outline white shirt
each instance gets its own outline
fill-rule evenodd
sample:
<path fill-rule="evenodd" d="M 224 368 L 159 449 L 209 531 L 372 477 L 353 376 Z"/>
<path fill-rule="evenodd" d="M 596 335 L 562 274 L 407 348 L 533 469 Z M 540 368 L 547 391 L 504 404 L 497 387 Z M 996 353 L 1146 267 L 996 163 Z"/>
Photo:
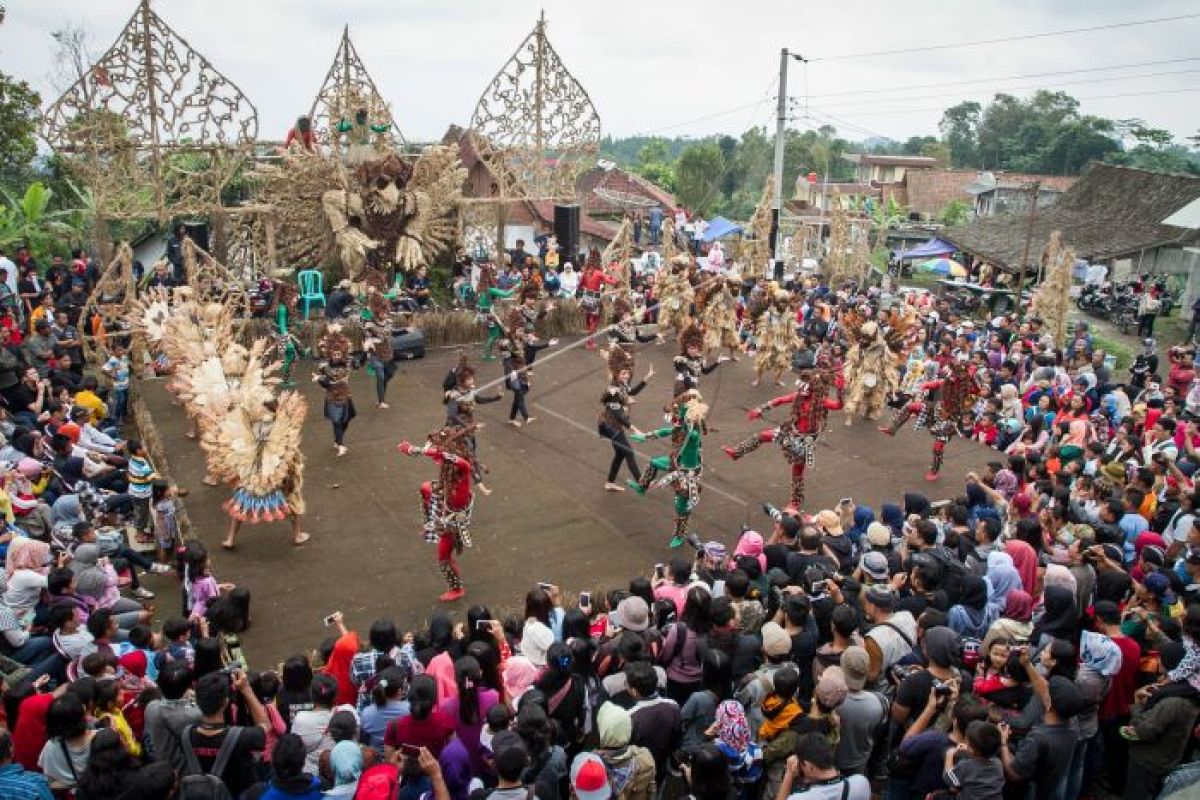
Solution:
<path fill-rule="evenodd" d="M 1186 544 L 1189 533 L 1193 525 L 1195 518 L 1195 514 L 1181 511 L 1172 518 L 1169 525 L 1163 533 L 1163 537 L 1168 543 L 1175 542 Z"/>
<path fill-rule="evenodd" d="M 305 771 L 315 775 L 318 771 L 321 752 L 332 748 L 334 743 L 328 734 L 329 721 L 333 713 L 331 709 L 313 709 L 297 712 L 292 720 L 291 732 L 301 738 L 306 749 Z"/>
<path fill-rule="evenodd" d="M 17 274 L 18 270 L 14 262 L 9 259 L 5 256 L 0 256 L 0 268 L 6 270 L 5 282 L 14 294 L 17 292 L 18 280 Z"/>
<path fill-rule="evenodd" d="M 846 795 L 846 800 L 870 800 L 871 795 L 869 782 L 864 776 L 856 774 L 846 779 L 840 779 L 810 787 L 806 790 L 789 795 L 788 800 L 842 800 L 845 782 L 849 784 L 849 791 Z"/>

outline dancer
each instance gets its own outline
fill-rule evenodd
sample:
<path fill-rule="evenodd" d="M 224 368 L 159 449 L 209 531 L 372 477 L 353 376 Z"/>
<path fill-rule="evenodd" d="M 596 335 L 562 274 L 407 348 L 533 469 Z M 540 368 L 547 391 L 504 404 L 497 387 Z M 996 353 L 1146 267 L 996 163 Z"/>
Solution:
<path fill-rule="evenodd" d="M 806 469 L 813 465 L 815 457 L 815 444 L 824 430 L 828 411 L 839 408 L 838 400 L 827 397 L 828 392 L 834 381 L 832 371 L 824 365 L 800 369 L 796 391 L 773 399 L 762 405 L 749 411 L 747 417 L 751 420 L 760 420 L 766 411 L 784 405 L 791 404 L 788 419 L 777 427 L 764 429 L 735 445 L 728 445 L 723 448 L 725 453 L 735 461 L 769 442 L 777 442 L 791 468 L 791 504 L 798 510 L 803 506 Z"/>
<path fill-rule="evenodd" d="M 842 327 L 851 343 L 845 359 L 844 383 L 849 390 L 845 404 L 845 426 L 851 426 L 855 415 L 861 411 L 866 419 L 875 420 L 880 417 L 887 397 L 898 389 L 901 380 L 898 367 L 908 328 L 908 321 L 904 318 L 893 319 L 892 325 L 886 327 L 878 321 L 864 318 L 855 310 L 841 316 Z"/>
<path fill-rule="evenodd" d="M 664 341 L 660 334 L 643 335 L 638 329 L 638 324 L 643 312 L 635 310 L 625 293 L 616 297 L 613 304 L 614 323 L 605 330 L 608 348 L 601 350 L 601 355 L 605 360 L 609 358 L 611 349 L 616 346 L 629 346 L 635 343 L 648 343 L 654 341 L 660 342 Z"/>
<path fill-rule="evenodd" d="M 502 333 L 501 318 L 492 311 L 496 300 L 511 298 L 514 293 L 514 289 L 504 290 L 496 285 L 495 266 L 489 263 L 482 263 L 479 267 L 479 272 L 476 305 L 478 319 L 485 322 L 487 326 L 487 338 L 484 346 L 483 361 L 494 361 L 493 348 Z"/>
<path fill-rule="evenodd" d="M 512 323 L 520 326 L 526 342 L 523 355 L 528 365 L 532 366 L 536 358 L 537 351 L 545 346 L 537 346 L 538 338 L 536 331 L 537 323 L 543 319 L 549 311 L 553 310 L 554 304 L 550 302 L 539 305 L 541 294 L 539 287 L 530 282 L 522 287 L 520 298 L 520 303 L 511 315 Z"/>
<path fill-rule="evenodd" d="M 631 423 L 629 414 L 632 397 L 640 393 L 654 375 L 653 367 L 649 368 L 644 378 L 635 385 L 631 385 L 635 361 L 633 354 L 619 345 L 613 345 L 608 352 L 608 362 L 610 381 L 601 398 L 601 411 L 598 422 L 598 433 L 612 443 L 613 457 L 604 487 L 606 491 L 621 492 L 625 488 L 616 482 L 622 463 L 626 463 L 635 482 L 641 479 L 641 473 L 636 460 L 636 456 L 626 436 L 626 430 L 636 435 L 642 433 Z"/>
<path fill-rule="evenodd" d="M 696 302 L 700 323 L 704 331 L 704 347 L 706 356 L 711 357 L 714 351 L 724 348 L 728 348 L 730 360 L 737 361 L 736 353 L 740 346 L 736 308 L 736 299 L 730 287 L 740 285 L 740 279 L 732 272 L 723 277 L 718 275 L 709 276 L 706 280 L 707 286 L 697 293 Z"/>
<path fill-rule="evenodd" d="M 688 325 L 695 293 L 689 278 L 688 269 L 690 262 L 690 256 L 680 254 L 660 269 L 656 285 L 656 292 L 659 308 L 658 316 L 660 333 L 672 328 L 681 334 Z"/>
<path fill-rule="evenodd" d="M 771 295 L 771 304 L 764 312 L 758 321 L 755 335 L 757 350 L 755 365 L 755 378 L 750 385 L 758 387 L 764 374 L 774 371 L 777 385 L 783 386 L 782 375 L 790 366 L 792 354 L 797 344 L 795 329 L 795 315 L 790 308 L 790 293 L 781 289 L 775 289 Z"/>
<path fill-rule="evenodd" d="M 489 469 L 478 459 L 477 443 L 474 432 L 484 425 L 475 423 L 474 414 L 474 405 L 496 402 L 503 398 L 500 392 L 489 395 L 482 395 L 477 392 L 475 380 L 475 369 L 468 364 L 465 351 L 460 351 L 458 365 L 447 374 L 443 384 L 443 399 L 446 409 L 446 427 L 459 427 L 470 428 L 472 432 L 467 437 L 468 452 L 472 462 L 474 480 L 483 494 L 490 495 L 492 491 L 483 480 Z"/>
<path fill-rule="evenodd" d="M 690 517 L 698 503 L 701 488 L 700 479 L 702 472 L 702 440 L 708 408 L 703 402 L 698 392 L 690 391 L 676 398 L 673 407 L 672 424 L 649 433 L 633 434 L 632 441 L 638 442 L 670 436 L 672 441 L 671 454 L 650 459 L 648 467 L 639 480 L 626 483 L 641 496 L 650 488 L 669 485 L 674 493 L 674 509 L 673 536 L 668 547 L 677 548 L 687 541 L 699 551 L 703 548 L 698 537 L 689 530 Z"/>
<path fill-rule="evenodd" d="M 318 372 L 312 374 L 312 381 L 325 388 L 324 416 L 332 425 L 335 447 L 338 457 L 342 456 L 349 450 L 344 444 L 344 437 L 349 424 L 357 416 L 349 384 L 351 369 L 349 358 L 350 342 L 338 324 L 331 324 L 320 344 L 320 351 L 325 360 L 318 366 Z"/>
<path fill-rule="evenodd" d="M 441 602 L 451 602 L 465 596 L 465 588 L 454 556 L 472 545 L 469 530 L 473 507 L 472 478 L 472 464 L 466 440 L 471 435 L 473 427 L 445 427 L 429 435 L 426 445 L 418 448 L 406 441 L 399 442 L 398 451 L 412 457 L 428 456 L 440 467 L 438 480 L 424 482 L 420 488 L 424 519 L 423 534 L 426 541 L 437 544 L 438 565 L 448 585 L 448 590 L 438 597 Z"/>
<path fill-rule="evenodd" d="M 968 436 L 972 425 L 972 414 L 975 401 L 981 391 L 968 363 L 956 359 L 942 366 L 938 379 L 925 382 L 920 387 L 924 399 L 915 400 L 897 409 L 891 424 L 878 428 L 882 432 L 892 437 L 914 413 L 919 414 L 917 426 L 927 425 L 930 433 L 934 437 L 932 465 L 925 477 L 927 481 L 937 480 L 942 466 L 947 443 L 956 434 Z"/>
<path fill-rule="evenodd" d="M 603 312 L 602 300 L 605 285 L 616 285 L 618 281 L 603 270 L 601 263 L 601 255 L 594 246 L 590 251 L 579 283 L 581 292 L 580 307 L 584 313 L 587 336 L 586 349 L 596 349 L 594 338 Z"/>
<path fill-rule="evenodd" d="M 703 352 L 704 342 L 704 333 L 696 323 L 692 322 L 685 327 L 679 336 L 680 352 L 673 360 L 675 375 L 672 397 L 676 398 L 689 391 L 699 389 L 699 378 L 710 373 L 723 363 L 731 359 L 727 356 L 718 356 L 717 360 L 706 365 Z"/>
<path fill-rule="evenodd" d="M 500 341 L 501 354 L 506 386 L 513 394 L 508 423 L 515 427 L 531 424 L 537 418 L 529 416 L 526 403 L 533 373 L 526 360 L 526 353 L 533 353 L 557 343 L 556 338 L 543 343 L 528 338 L 521 324 L 521 311 L 514 308 L 506 334 Z M 518 420 L 518 414 L 522 419 Z"/>
<path fill-rule="evenodd" d="M 276 303 L 276 328 L 277 344 L 282 360 L 280 375 L 282 388 L 293 388 L 296 382 L 292 379 L 292 367 L 299 354 L 299 349 L 296 337 L 290 332 L 290 318 L 296 308 L 298 297 L 298 287 L 288 282 L 276 280 L 272 282 Z"/>
<path fill-rule="evenodd" d="M 389 409 L 386 399 L 387 386 L 397 370 L 392 342 L 391 307 L 390 302 L 385 295 L 372 287 L 367 289 L 367 302 L 368 308 L 364 313 L 364 349 L 366 353 L 368 367 L 374 373 L 378 409 Z"/>

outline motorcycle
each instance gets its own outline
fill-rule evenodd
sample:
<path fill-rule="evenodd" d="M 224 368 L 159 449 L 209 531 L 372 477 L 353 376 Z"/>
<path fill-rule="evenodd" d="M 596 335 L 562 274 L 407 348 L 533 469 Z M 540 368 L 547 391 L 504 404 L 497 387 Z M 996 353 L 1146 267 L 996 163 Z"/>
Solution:
<path fill-rule="evenodd" d="M 1111 295 L 1111 291 L 1108 284 L 1085 284 L 1076 302 L 1077 306 L 1081 311 L 1093 313 L 1103 312 Z"/>

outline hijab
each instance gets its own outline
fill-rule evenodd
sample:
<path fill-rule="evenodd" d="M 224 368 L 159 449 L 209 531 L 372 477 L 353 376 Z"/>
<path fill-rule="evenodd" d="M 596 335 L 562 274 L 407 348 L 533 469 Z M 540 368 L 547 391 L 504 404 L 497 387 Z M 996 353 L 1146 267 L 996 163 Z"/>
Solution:
<path fill-rule="evenodd" d="M 12 539 L 9 544 L 6 557 L 6 575 L 11 578 L 18 570 L 29 570 L 44 575 L 48 573 L 49 569 L 48 557 L 50 556 L 50 546 L 46 543 L 26 537 L 18 536 Z"/>
<path fill-rule="evenodd" d="M 98 565 L 100 550 L 97 544 L 81 544 L 75 550 L 71 567 L 76 576 L 77 584 L 76 592 L 82 596 L 94 598 L 98 601 L 102 599 L 109 585 L 110 579 L 109 573 Z"/>
<path fill-rule="evenodd" d="M 1011 558 L 1015 568 L 1019 575 L 1025 591 L 1032 595 L 1036 590 L 1038 562 L 1038 557 L 1032 546 L 1021 540 L 1013 539 L 1005 543 L 1004 550 Z"/>
<path fill-rule="evenodd" d="M 516 655 L 509 658 L 505 663 L 502 676 L 503 685 L 511 705 L 515 708 L 517 700 L 525 693 L 538 677 L 539 670 L 526 656 Z"/>
<path fill-rule="evenodd" d="M 623 748 L 629 745 L 632 737 L 632 722 L 630 712 L 626 709 L 611 702 L 605 702 L 597 712 L 596 723 L 599 740 L 599 747 L 603 749 L 612 749 Z"/>
<path fill-rule="evenodd" d="M 853 515 L 853 523 L 847 532 L 851 541 L 857 544 L 866 534 L 867 529 L 870 524 L 875 521 L 875 516 L 873 511 L 869 506 L 859 505 L 855 507 Z"/>
<path fill-rule="evenodd" d="M 1068 590 L 1074 595 L 1077 591 L 1077 582 L 1075 576 L 1070 572 L 1068 568 L 1060 564 L 1050 563 L 1046 568 L 1044 576 L 1044 586 L 1047 587 L 1055 586 L 1064 588 Z"/>
<path fill-rule="evenodd" d="M 1044 635 L 1065 640 L 1075 644 L 1078 623 L 1078 612 L 1073 591 L 1060 586 L 1047 586 L 1043 594 L 1043 615 L 1034 627 L 1030 641 L 1037 646 Z"/>
<path fill-rule="evenodd" d="M 55 525 L 63 525 L 72 526 L 77 523 L 86 521 L 82 513 L 82 508 L 78 495 L 68 494 L 60 497 L 55 501 L 52 507 L 52 520 Z"/>
<path fill-rule="evenodd" d="M 903 536 L 903 529 L 904 515 L 902 510 L 897 504 L 885 503 L 881 507 L 881 521 L 892 529 L 893 538 L 897 538 Z"/>
<path fill-rule="evenodd" d="M 363 771 L 363 761 L 361 748 L 355 741 L 345 740 L 335 744 L 330 753 L 330 766 L 333 772 L 335 786 L 356 784 Z"/>
<path fill-rule="evenodd" d="M 763 540 L 761 535 L 756 532 L 751 530 L 747 530 L 742 534 L 735 551 L 735 556 L 752 556 L 758 561 L 763 575 L 767 572 L 767 563 L 766 558 L 763 552 Z"/>
<path fill-rule="evenodd" d="M 1002 617 L 1021 623 L 1029 623 L 1032 618 L 1034 603 L 1031 595 L 1020 589 L 1015 589 L 1008 594 L 1004 603 Z"/>
<path fill-rule="evenodd" d="M 1122 663 L 1122 653 L 1119 646 L 1108 636 L 1100 633 L 1089 631 L 1082 631 L 1080 645 L 1080 657 L 1083 664 L 1103 677 L 1110 677 L 1114 675 L 1120 670 Z"/>
<path fill-rule="evenodd" d="M 988 601 L 990 605 L 1000 608 L 1004 607 L 1006 597 L 1013 591 L 1023 589 L 1023 582 L 1021 576 L 1016 569 L 1012 558 L 1008 553 L 1001 551 L 994 551 L 988 554 L 986 575 L 989 591 Z"/>
<path fill-rule="evenodd" d="M 734 700 L 726 700 L 719 705 L 716 711 L 715 720 L 719 731 L 718 738 L 725 744 L 740 754 L 746 751 L 751 742 L 751 730 L 743 709 L 740 703 Z"/>
<path fill-rule="evenodd" d="M 996 474 L 994 481 L 996 491 L 1000 493 L 1006 500 L 1011 500 L 1016 495 L 1019 485 L 1019 481 L 1015 473 L 1008 469 L 1001 469 Z"/>

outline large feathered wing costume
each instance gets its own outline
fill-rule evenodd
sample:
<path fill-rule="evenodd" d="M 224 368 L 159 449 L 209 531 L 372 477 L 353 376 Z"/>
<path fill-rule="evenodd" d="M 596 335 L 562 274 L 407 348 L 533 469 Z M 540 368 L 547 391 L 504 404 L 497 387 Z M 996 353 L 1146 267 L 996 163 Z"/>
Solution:
<path fill-rule="evenodd" d="M 246 370 L 240 380 L 233 406 L 220 420 L 215 439 L 216 453 L 238 485 L 224 507 L 235 519 L 253 523 L 284 519 L 290 515 L 304 513 L 302 492 L 304 462 L 300 447 L 302 430 L 308 404 L 297 392 L 287 391 L 275 398 L 273 394 L 275 362 L 268 362 L 252 349 Z"/>

